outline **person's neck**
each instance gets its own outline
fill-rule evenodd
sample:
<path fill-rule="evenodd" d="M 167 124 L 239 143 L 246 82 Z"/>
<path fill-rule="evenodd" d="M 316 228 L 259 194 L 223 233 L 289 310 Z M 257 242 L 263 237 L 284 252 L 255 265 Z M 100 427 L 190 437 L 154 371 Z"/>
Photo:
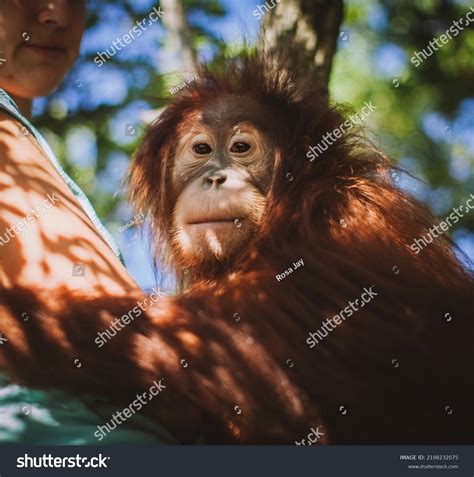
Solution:
<path fill-rule="evenodd" d="M 17 105 L 23 115 L 29 119 L 31 118 L 32 112 L 32 100 L 15 96 L 11 96 Z"/>

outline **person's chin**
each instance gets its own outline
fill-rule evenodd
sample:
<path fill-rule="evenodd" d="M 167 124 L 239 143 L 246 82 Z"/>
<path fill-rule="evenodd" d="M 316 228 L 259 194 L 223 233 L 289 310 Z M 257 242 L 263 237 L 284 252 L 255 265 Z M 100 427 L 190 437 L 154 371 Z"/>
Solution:
<path fill-rule="evenodd" d="M 48 73 L 44 71 L 40 75 L 36 75 L 30 80 L 30 84 L 28 88 L 29 94 L 28 96 L 32 99 L 36 97 L 47 96 L 57 89 L 62 82 L 63 76 L 52 76 L 50 71 L 50 76 L 44 76 L 48 74 Z M 37 81 L 35 81 L 35 77 L 37 77 Z"/>
<path fill-rule="evenodd" d="M 34 64 L 29 63 L 27 67 L 24 65 L 16 70 L 22 78 L 23 89 L 27 95 L 22 95 L 31 99 L 36 97 L 49 95 L 59 87 L 68 71 L 68 69 L 65 65 L 58 68 L 58 65 L 50 62 L 38 62 Z"/>

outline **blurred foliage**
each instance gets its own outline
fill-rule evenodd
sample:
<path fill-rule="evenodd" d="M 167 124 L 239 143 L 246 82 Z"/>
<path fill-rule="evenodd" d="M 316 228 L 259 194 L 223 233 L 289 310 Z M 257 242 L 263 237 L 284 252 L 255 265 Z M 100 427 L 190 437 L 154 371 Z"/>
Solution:
<path fill-rule="evenodd" d="M 372 139 L 405 169 L 427 183 L 418 183 L 406 177 L 403 185 L 412 190 L 423 200 L 429 203 L 440 216 L 444 216 L 452 207 L 464 203 L 474 190 L 474 13 L 471 15 L 473 22 L 466 27 L 466 15 L 470 10 L 467 2 L 444 0 L 355 0 L 346 3 L 346 16 L 343 28 L 351 32 L 349 41 L 341 42 L 332 76 L 331 89 L 334 100 L 348 102 L 356 110 L 363 106 L 364 101 L 371 101 L 379 109 L 366 120 L 372 131 Z M 415 52 L 424 51 L 429 54 L 429 42 L 444 33 L 460 18 L 464 18 L 464 29 L 450 41 L 442 46 L 417 67 L 410 61 Z M 470 212 L 456 226 L 474 231 L 474 213 Z"/>

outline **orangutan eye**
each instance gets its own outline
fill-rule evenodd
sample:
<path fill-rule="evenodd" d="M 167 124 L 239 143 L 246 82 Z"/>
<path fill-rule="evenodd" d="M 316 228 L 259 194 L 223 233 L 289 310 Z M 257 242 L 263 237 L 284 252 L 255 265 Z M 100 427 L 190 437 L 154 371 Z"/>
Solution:
<path fill-rule="evenodd" d="M 195 153 L 201 155 L 210 154 L 212 151 L 211 147 L 206 143 L 200 143 L 193 146 L 192 149 Z"/>
<path fill-rule="evenodd" d="M 241 154 L 246 152 L 249 151 L 251 146 L 247 143 L 243 142 L 235 142 L 232 146 L 230 150 L 230 152 Z"/>

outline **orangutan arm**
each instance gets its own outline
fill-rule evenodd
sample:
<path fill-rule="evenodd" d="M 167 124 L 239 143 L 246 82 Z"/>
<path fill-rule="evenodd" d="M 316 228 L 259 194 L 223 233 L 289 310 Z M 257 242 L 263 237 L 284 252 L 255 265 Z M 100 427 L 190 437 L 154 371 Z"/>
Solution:
<path fill-rule="evenodd" d="M 145 409 L 182 440 L 188 440 L 202 432 L 219 442 L 231 440 L 242 442 L 290 442 L 305 430 L 313 407 L 304 405 L 304 397 L 288 378 L 286 361 L 276 362 L 274 353 L 285 348 L 282 333 L 279 337 L 263 318 L 256 328 L 254 318 L 264 312 L 257 298 L 249 296 L 245 303 L 239 302 L 237 294 L 227 293 L 225 300 L 209 291 L 197 291 L 178 299 L 164 299 L 133 320 L 100 348 L 96 344 L 97 333 L 106 329 L 117 318 L 129 313 L 144 297 L 139 294 L 125 298 L 109 297 L 89 299 L 61 292 L 35 295 L 25 290 L 3 290 L 0 311 L 3 329 L 8 340 L 0 349 L 0 367 L 16 379 L 31 386 L 58 387 L 76 392 L 91 392 L 108 397 L 119 405 L 128 403 L 159 379 L 167 388 Z M 45 303 L 57 303 L 51 307 Z"/>

